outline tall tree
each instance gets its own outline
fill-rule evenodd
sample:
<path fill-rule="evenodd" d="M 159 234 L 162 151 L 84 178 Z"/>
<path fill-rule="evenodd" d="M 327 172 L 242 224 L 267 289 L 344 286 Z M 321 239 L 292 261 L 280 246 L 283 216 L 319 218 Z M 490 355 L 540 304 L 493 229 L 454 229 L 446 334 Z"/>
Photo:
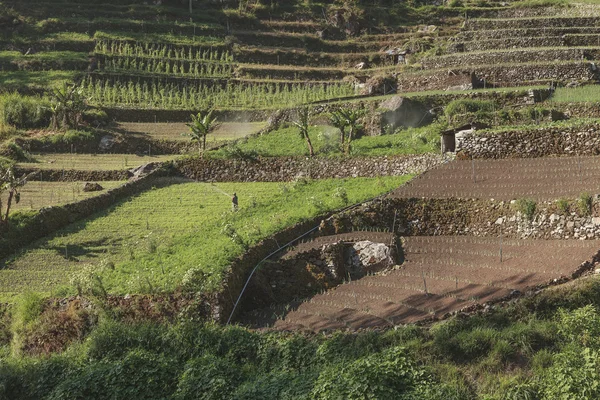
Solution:
<path fill-rule="evenodd" d="M 191 137 L 191 140 L 202 144 L 202 152 L 206 151 L 206 141 L 207 135 L 213 131 L 218 127 L 217 122 L 217 118 L 212 116 L 213 110 L 211 110 L 204 114 L 200 112 L 196 115 L 192 114 L 191 116 L 192 122 L 187 124 L 190 130 L 189 136 Z"/>
<path fill-rule="evenodd" d="M 310 111 L 307 107 L 303 107 L 297 110 L 297 116 L 293 123 L 297 128 L 298 126 L 300 136 L 305 140 L 308 148 L 310 157 L 314 157 L 314 149 L 310 139 L 309 133 L 310 119 L 311 115 Z"/>

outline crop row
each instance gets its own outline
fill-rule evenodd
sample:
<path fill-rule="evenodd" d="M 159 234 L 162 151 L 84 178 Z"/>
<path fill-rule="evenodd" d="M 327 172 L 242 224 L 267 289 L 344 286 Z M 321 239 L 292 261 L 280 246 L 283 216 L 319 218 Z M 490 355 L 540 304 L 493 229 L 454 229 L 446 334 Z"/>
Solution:
<path fill-rule="evenodd" d="M 104 39 L 96 41 L 95 52 L 100 54 L 126 56 L 144 57 L 165 59 L 166 58 L 171 59 L 193 61 L 209 61 L 229 63 L 233 61 L 233 55 L 227 48 L 220 48 L 192 46 L 180 46 L 168 44 L 141 42 L 134 42 Z"/>
<path fill-rule="evenodd" d="M 208 84 L 201 81 L 175 83 L 156 80 L 146 81 L 130 79 L 126 81 L 107 78 L 95 78 L 89 77 L 82 82 L 83 90 L 92 103 L 113 106 L 122 106 L 176 109 L 191 109 L 212 107 L 229 108 L 267 108 L 279 106 L 293 106 L 314 101 L 350 96 L 355 94 L 354 90 L 350 85 L 341 83 L 331 84 L 322 83 L 281 85 L 276 83 L 258 82 L 250 84 L 228 82 L 224 87 Z"/>
<path fill-rule="evenodd" d="M 232 77 L 235 67 L 233 64 L 218 63 L 209 63 L 201 61 L 188 61 L 166 60 L 151 58 L 141 58 L 125 56 L 123 57 L 106 57 L 102 60 L 98 60 L 98 69 L 113 72 L 133 71 L 142 73 L 163 74 L 178 76 L 207 77 Z"/>

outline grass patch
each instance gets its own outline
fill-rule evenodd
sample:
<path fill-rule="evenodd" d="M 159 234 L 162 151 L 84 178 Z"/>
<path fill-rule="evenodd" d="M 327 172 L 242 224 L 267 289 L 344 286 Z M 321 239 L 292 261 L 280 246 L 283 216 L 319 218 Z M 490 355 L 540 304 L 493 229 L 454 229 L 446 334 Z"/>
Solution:
<path fill-rule="evenodd" d="M 375 136 L 365 136 L 352 141 L 351 156 L 373 156 L 411 154 L 421 154 L 431 152 L 437 152 L 439 148 L 439 134 L 442 124 L 435 124 L 422 128 L 412 128 L 401 130 L 394 134 Z M 236 157 L 242 155 L 270 157 L 289 156 L 304 156 L 309 154 L 305 142 L 300 136 L 296 127 L 286 127 L 265 135 L 241 141 L 230 147 L 223 148 L 215 151 L 209 152 L 208 156 L 218 158 Z M 330 126 L 320 125 L 310 127 L 309 132 L 316 155 L 341 156 L 339 130 Z"/>
<path fill-rule="evenodd" d="M 589 85 L 573 88 L 557 88 L 551 98 L 551 102 L 562 103 L 595 103 L 600 101 L 600 85 Z"/>
<path fill-rule="evenodd" d="M 83 73 L 79 71 L 15 71 L 11 72 L 3 72 L 0 76 L 0 86 L 6 90 L 21 90 L 25 89 L 32 90 L 41 90 L 45 91 L 55 89 L 62 87 L 64 83 L 72 83 Z"/>
<path fill-rule="evenodd" d="M 336 179 L 302 182 L 296 184 L 266 183 L 225 183 L 219 184 L 195 183 L 178 179 L 165 179 L 158 182 L 169 186 L 150 190 L 99 213 L 93 217 L 67 227 L 48 239 L 39 242 L 8 263 L 8 268 L 0 270 L 0 299 L 5 299 L 26 289 L 47 293 L 66 293 L 56 289 L 63 285 L 68 285 L 69 277 L 81 272 L 88 265 L 112 265 L 112 268 L 103 268 L 102 281 L 109 292 L 122 294 L 140 292 L 172 291 L 181 286 L 185 276 L 204 274 L 203 289 L 214 290 L 220 285 L 221 277 L 233 258 L 243 253 L 245 248 L 293 224 L 344 206 L 344 200 L 334 195 L 340 186 L 345 189 L 349 203 L 359 202 L 388 191 L 406 182 L 411 176 L 400 177 Z M 230 195 L 233 191 L 239 195 L 239 212 L 232 213 Z M 99 267 L 93 270 L 98 273 Z"/>
<path fill-rule="evenodd" d="M 127 133 L 147 135 L 154 139 L 160 140 L 177 141 L 190 141 L 189 136 L 182 135 L 182 133 L 188 133 L 189 129 L 185 123 L 119 123 L 117 129 Z M 210 133 L 207 138 L 207 145 L 214 141 L 219 141 L 234 140 L 242 138 L 248 135 L 256 133 L 266 126 L 266 122 L 247 122 L 243 123 L 231 122 L 225 122 L 219 124 L 216 130 Z"/>

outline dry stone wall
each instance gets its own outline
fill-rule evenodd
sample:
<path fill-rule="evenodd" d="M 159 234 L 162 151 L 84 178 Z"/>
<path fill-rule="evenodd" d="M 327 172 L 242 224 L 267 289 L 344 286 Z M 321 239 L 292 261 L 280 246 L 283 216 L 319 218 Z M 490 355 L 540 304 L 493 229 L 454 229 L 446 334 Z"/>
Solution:
<path fill-rule="evenodd" d="M 305 177 L 313 179 L 360 177 L 395 176 L 420 173 L 443 162 L 444 158 L 438 155 L 428 154 L 416 156 L 398 156 L 367 158 L 316 158 L 312 159 L 301 157 L 242 159 L 225 160 L 221 159 L 204 159 L 193 157 L 182 160 L 176 162 L 176 168 L 186 177 L 200 181 L 215 182 L 280 182 L 291 181 L 300 177 Z"/>
<path fill-rule="evenodd" d="M 522 37 L 530 38 L 543 37 L 558 37 L 570 34 L 586 34 L 588 35 L 600 33 L 600 27 L 583 27 L 579 26 L 569 27 L 553 27 L 549 26 L 541 29 L 539 28 L 525 28 L 503 29 L 491 30 L 469 31 L 462 31 L 455 37 L 461 41 L 477 41 L 495 39 L 506 39 Z"/>
<path fill-rule="evenodd" d="M 427 59 L 421 62 L 423 69 L 432 69 L 469 66 L 505 64 L 510 63 L 522 63 L 543 60 L 558 60 L 569 61 L 587 59 L 593 60 L 600 59 L 600 49 L 567 49 L 537 50 L 532 50 L 524 49 L 504 51 L 479 53 L 461 53 Z"/>
<path fill-rule="evenodd" d="M 542 30 L 546 27 L 567 27 L 600 26 L 600 17 L 595 16 L 587 17 L 567 17 L 555 16 L 557 17 L 539 18 L 519 18 L 497 19 L 470 19 L 465 22 L 464 30 L 483 30 L 504 29 L 527 28 L 537 28 Z"/>
<path fill-rule="evenodd" d="M 527 158 L 549 156 L 554 155 L 558 156 L 565 155 L 600 155 L 600 123 L 593 123 L 579 126 L 549 126 L 538 128 L 523 128 L 500 132 L 488 132 L 484 131 L 465 134 L 461 142 L 460 154 L 468 158 L 484 158 L 489 159 L 512 158 Z"/>
<path fill-rule="evenodd" d="M 548 83 L 546 81 L 589 81 L 595 79 L 596 73 L 592 64 L 588 62 L 565 62 L 561 63 L 506 65 L 475 67 L 464 69 L 448 70 L 448 69 L 425 71 L 418 73 L 401 74 L 398 78 L 398 91 L 407 92 L 431 90 L 447 90 L 458 85 L 468 89 L 470 83 L 474 87 L 481 84 L 482 80 L 505 87 L 516 86 L 523 83 L 534 84 Z"/>

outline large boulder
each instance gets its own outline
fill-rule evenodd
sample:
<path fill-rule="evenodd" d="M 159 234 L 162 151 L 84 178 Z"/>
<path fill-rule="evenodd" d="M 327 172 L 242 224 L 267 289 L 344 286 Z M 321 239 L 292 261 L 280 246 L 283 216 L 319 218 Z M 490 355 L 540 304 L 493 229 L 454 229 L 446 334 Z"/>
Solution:
<path fill-rule="evenodd" d="M 368 241 L 360 241 L 355 243 L 347 249 L 346 268 L 351 275 L 358 276 L 368 273 L 378 272 L 386 269 L 396 264 L 391 247 L 383 243 L 379 243 Z"/>
<path fill-rule="evenodd" d="M 402 96 L 394 96 L 382 102 L 379 107 L 378 113 L 374 114 L 367 128 L 369 135 L 378 135 L 384 132 L 393 132 L 399 128 L 418 127 L 426 125 L 432 122 L 433 116 L 425 106 L 418 102 Z"/>

